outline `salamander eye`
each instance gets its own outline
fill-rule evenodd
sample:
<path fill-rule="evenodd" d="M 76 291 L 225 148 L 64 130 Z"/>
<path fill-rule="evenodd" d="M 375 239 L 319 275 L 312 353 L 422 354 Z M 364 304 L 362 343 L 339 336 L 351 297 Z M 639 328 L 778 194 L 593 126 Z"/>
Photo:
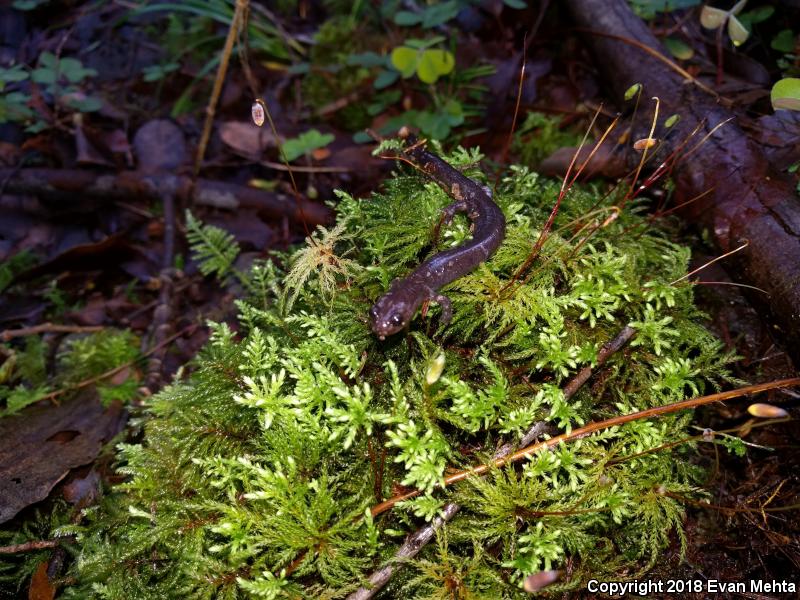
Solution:
<path fill-rule="evenodd" d="M 377 307 L 373 306 L 369 311 L 369 315 L 372 320 L 375 321 L 378 319 L 378 312 Z"/>
<path fill-rule="evenodd" d="M 388 319 L 391 325 L 396 326 L 398 327 L 403 325 L 403 318 L 401 314 L 399 313 L 394 313 Z"/>

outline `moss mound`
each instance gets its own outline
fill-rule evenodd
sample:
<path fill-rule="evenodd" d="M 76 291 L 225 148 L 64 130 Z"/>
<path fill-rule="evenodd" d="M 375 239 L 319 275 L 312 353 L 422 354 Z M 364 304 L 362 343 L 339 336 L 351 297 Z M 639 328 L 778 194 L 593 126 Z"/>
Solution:
<path fill-rule="evenodd" d="M 670 402 L 701 392 L 727 374 L 719 343 L 703 328 L 687 282 L 671 283 L 684 276 L 690 253 L 628 207 L 615 220 L 591 190 L 571 190 L 539 258 L 518 282 L 511 279 L 530 251 L 558 193 L 559 185 L 516 167 L 494 193 L 508 220 L 507 240 L 489 261 L 443 290 L 453 301 L 454 318 L 440 327 L 436 305 L 413 321 L 410 330 L 380 343 L 369 331 L 366 315 L 371 302 L 434 249 L 430 234 L 449 199 L 439 187 L 412 173 L 391 179 L 383 192 L 361 201 L 340 193 L 340 223 L 292 255 L 287 274 L 268 262 L 236 275 L 247 285 L 248 297 L 240 301 L 240 330 L 218 323 L 191 376 L 150 399 L 143 443 L 120 448 L 121 470 L 129 476 L 77 531 L 81 550 L 67 596 L 115 598 L 337 598 L 346 596 L 396 551 L 406 535 L 434 517 L 448 500 L 464 507 L 414 562 L 400 570 L 380 598 L 525 598 L 520 584 L 527 574 L 569 566 L 569 575 L 547 590 L 577 587 L 590 578 L 627 578 L 651 567 L 671 540 L 682 540 L 682 497 L 698 497 L 703 470 L 692 465 L 693 443 L 684 443 L 691 413 L 633 422 L 536 454 L 530 460 L 442 490 L 437 487 L 449 468 L 464 468 L 486 461 L 497 447 L 540 421 L 543 435 L 553 435 L 585 423 Z M 576 372 L 596 360 L 598 349 L 629 322 L 639 335 L 569 401 L 560 390 Z M 408 487 L 425 489 L 425 494 L 373 519 L 368 508 Z M 476 152 L 458 151 L 448 160 L 478 179 Z M 439 244 L 457 244 L 470 235 L 466 219 L 454 221 Z"/>

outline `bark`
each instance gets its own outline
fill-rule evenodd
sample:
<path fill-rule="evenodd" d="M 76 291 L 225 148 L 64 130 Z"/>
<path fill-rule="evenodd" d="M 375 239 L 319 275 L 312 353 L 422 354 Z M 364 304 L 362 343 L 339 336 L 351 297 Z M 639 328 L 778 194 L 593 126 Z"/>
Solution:
<path fill-rule="evenodd" d="M 727 252 L 747 241 L 747 248 L 726 259 L 726 265 L 736 280 L 764 290 L 767 294 L 747 290 L 750 300 L 763 309 L 766 316 L 783 336 L 796 364 L 800 363 L 800 296 L 800 204 L 791 178 L 773 169 L 761 148 L 745 134 L 739 117 L 710 94 L 689 83 L 659 60 L 631 44 L 604 36 L 619 36 L 645 44 L 669 56 L 641 19 L 633 15 L 626 0 L 565 0 L 575 21 L 585 32 L 585 39 L 594 51 L 594 58 L 620 105 L 625 91 L 636 82 L 643 85 L 643 99 L 657 96 L 661 102 L 661 115 L 680 114 L 681 120 L 669 137 L 666 150 L 675 149 L 696 127 L 700 128 L 689 147 L 704 138 L 716 126 L 728 119 L 733 119 L 715 131 L 696 152 L 676 163 L 673 173 L 676 185 L 675 205 L 679 205 L 709 190 L 714 190 L 682 210 L 682 217 L 709 231 L 720 252 Z"/>

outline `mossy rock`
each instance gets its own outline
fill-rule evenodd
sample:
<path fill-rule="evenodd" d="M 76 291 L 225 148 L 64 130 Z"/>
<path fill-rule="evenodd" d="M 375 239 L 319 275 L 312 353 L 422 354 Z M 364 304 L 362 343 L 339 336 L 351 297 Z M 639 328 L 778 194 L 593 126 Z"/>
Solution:
<path fill-rule="evenodd" d="M 416 318 L 408 331 L 381 342 L 370 333 L 366 316 L 370 305 L 390 284 L 435 250 L 431 237 L 442 207 L 451 201 L 439 187 L 415 174 L 394 176 L 380 194 L 361 200 L 340 193 L 338 225 L 295 253 L 287 276 L 266 262 L 242 277 L 251 295 L 240 303 L 240 331 L 217 325 L 192 374 L 151 398 L 143 443 L 120 447 L 121 471 L 131 478 L 88 515 L 88 524 L 78 530 L 81 550 L 73 574 L 78 582 L 65 597 L 137 598 L 342 598 L 393 555 L 403 539 L 452 500 L 464 507 L 415 561 L 402 568 L 379 598 L 527 598 L 520 585 L 527 574 L 571 565 L 568 577 L 547 590 L 581 587 L 589 579 L 629 579 L 650 568 L 673 539 L 683 542 L 681 497 L 698 498 L 703 472 L 693 461 L 695 444 L 679 442 L 689 436 L 690 412 L 628 423 L 537 454 L 527 461 L 442 490 L 436 487 L 448 469 L 484 463 L 499 445 L 540 421 L 549 436 L 594 421 L 700 394 L 727 374 L 720 344 L 701 325 L 702 316 L 693 304 L 691 285 L 676 281 L 685 274 L 690 253 L 629 206 L 613 219 L 612 203 L 591 189 L 571 190 L 537 261 L 514 282 L 514 272 L 524 263 L 557 196 L 560 185 L 515 167 L 494 193 L 509 222 L 506 241 L 487 263 L 443 289 L 453 302 L 454 320 L 441 327 L 437 307 Z M 640 334 L 568 402 L 560 389 L 578 370 L 595 362 L 599 348 L 629 322 Z M 406 485 L 429 492 L 373 519 L 368 509 Z M 476 152 L 457 151 L 449 160 L 478 179 Z M 449 227 L 439 244 L 457 244 L 470 234 L 465 218 Z"/>

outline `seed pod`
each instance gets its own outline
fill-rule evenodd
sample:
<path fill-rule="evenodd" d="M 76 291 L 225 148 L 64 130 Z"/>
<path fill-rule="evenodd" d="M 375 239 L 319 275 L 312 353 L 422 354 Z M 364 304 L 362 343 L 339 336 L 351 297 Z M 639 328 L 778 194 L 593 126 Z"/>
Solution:
<path fill-rule="evenodd" d="M 434 384 L 440 377 L 443 371 L 445 364 L 445 353 L 440 353 L 436 358 L 431 361 L 426 372 L 426 382 L 429 386 Z"/>
<path fill-rule="evenodd" d="M 748 412 L 755 417 L 764 418 L 782 418 L 788 416 L 788 412 L 782 408 L 770 404 L 762 403 L 753 403 L 748 408 Z"/>
<path fill-rule="evenodd" d="M 266 107 L 264 102 L 260 99 L 256 99 L 251 106 L 251 116 L 253 121 L 256 126 L 261 127 L 264 125 L 266 118 Z"/>

